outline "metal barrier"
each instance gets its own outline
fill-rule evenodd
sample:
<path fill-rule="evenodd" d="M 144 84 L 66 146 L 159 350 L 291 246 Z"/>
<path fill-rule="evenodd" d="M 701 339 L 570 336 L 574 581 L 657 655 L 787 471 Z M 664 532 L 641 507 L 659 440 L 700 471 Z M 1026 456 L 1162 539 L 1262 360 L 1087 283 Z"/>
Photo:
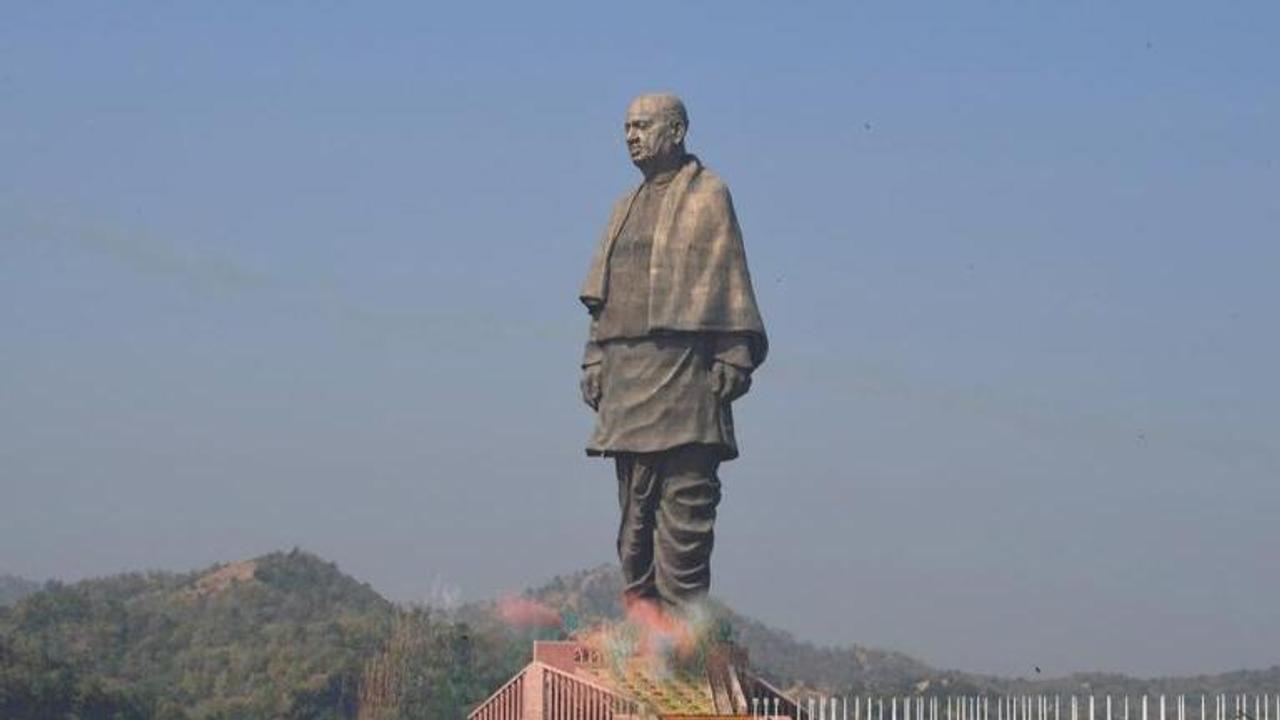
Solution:
<path fill-rule="evenodd" d="M 1280 720 L 1280 694 L 1251 693 L 1206 695 L 1067 695 L 1006 695 L 940 696 L 936 695 L 878 696 L 845 696 L 801 695 L 796 698 L 796 720 Z M 792 717 L 784 709 L 781 715 L 777 696 L 752 696 L 750 701 L 753 718 Z"/>

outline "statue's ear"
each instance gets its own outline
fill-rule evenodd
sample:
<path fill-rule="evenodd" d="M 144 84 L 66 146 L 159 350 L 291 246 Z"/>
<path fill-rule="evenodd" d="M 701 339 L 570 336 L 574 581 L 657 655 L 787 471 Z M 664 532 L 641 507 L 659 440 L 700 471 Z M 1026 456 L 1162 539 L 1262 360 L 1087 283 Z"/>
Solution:
<path fill-rule="evenodd" d="M 673 140 L 675 145 L 683 145 L 687 131 L 687 127 L 682 123 L 678 121 L 671 121 L 670 125 Z"/>

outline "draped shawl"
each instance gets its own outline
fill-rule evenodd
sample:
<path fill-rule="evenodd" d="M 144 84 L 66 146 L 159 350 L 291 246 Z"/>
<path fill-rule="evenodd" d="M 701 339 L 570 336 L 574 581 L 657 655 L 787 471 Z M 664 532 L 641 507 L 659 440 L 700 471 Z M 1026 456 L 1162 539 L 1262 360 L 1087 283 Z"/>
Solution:
<path fill-rule="evenodd" d="M 648 332 L 717 332 L 745 334 L 750 340 L 753 364 L 758 367 L 766 358 L 768 343 L 749 274 L 741 232 L 726 184 L 690 154 L 672 181 L 660 206 L 652 244 L 649 280 Z M 638 186 L 618 201 L 596 251 L 579 297 L 594 315 L 608 299 L 608 263 L 616 240 L 638 193 Z"/>

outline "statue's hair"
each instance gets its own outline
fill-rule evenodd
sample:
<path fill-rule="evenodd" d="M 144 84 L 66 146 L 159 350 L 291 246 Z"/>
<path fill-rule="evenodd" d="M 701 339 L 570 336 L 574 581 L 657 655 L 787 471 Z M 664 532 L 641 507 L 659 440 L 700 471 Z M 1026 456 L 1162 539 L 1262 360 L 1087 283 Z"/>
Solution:
<path fill-rule="evenodd" d="M 687 110 L 682 100 L 673 93 L 664 92 L 662 93 L 649 93 L 638 96 L 635 100 L 646 99 L 658 101 L 664 115 L 669 121 L 678 122 L 687 130 L 689 126 L 689 122 Z"/>

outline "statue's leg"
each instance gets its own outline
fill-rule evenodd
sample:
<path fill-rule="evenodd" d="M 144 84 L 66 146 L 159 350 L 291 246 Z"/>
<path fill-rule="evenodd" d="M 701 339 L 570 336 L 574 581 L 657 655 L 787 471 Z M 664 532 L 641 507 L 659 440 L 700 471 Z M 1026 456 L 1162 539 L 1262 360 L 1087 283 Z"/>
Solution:
<path fill-rule="evenodd" d="M 721 498 L 721 489 L 717 474 L 719 450 L 705 445 L 685 445 L 666 452 L 661 465 L 661 495 L 657 515 L 655 581 L 662 600 L 669 605 L 679 605 L 706 595 L 710 585 L 710 559 L 714 542 L 714 525 L 716 510 Z"/>
<path fill-rule="evenodd" d="M 618 493 L 621 515 L 617 539 L 617 549 L 624 580 L 624 595 L 629 600 L 641 599 L 652 600 L 657 598 L 654 565 L 654 519 L 658 498 L 658 475 L 654 462 L 655 454 L 621 453 L 615 459 L 618 483 Z"/>

